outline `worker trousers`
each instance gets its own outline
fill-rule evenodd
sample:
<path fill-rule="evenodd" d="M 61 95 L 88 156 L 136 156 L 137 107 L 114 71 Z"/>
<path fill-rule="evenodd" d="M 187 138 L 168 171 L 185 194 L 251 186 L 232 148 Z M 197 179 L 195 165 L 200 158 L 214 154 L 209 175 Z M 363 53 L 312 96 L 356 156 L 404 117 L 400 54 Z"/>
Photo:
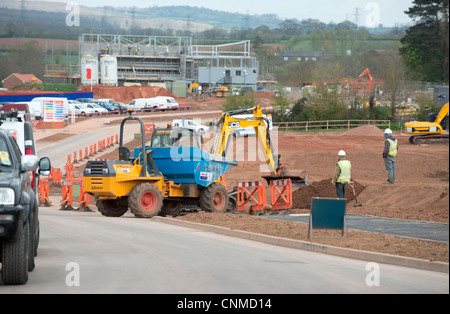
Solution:
<path fill-rule="evenodd" d="M 396 157 L 391 156 L 387 156 L 385 159 L 385 165 L 386 169 L 388 172 L 388 180 L 392 181 L 390 182 L 395 182 L 395 161 Z"/>
<path fill-rule="evenodd" d="M 345 199 L 345 188 L 346 184 L 344 183 L 342 183 L 336 182 L 336 188 L 337 198 L 340 198 Z"/>

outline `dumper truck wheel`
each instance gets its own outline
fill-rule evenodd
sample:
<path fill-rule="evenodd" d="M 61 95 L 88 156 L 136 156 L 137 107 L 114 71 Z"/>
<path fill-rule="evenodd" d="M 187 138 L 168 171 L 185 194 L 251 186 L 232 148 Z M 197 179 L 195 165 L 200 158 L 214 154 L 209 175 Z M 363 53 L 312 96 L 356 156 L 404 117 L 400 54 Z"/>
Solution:
<path fill-rule="evenodd" d="M 141 183 L 133 188 L 129 196 L 128 201 L 128 205 L 131 211 L 136 217 L 143 218 L 152 218 L 160 213 L 163 205 L 163 199 L 162 195 L 160 191 L 155 185 L 148 183 Z"/>
<path fill-rule="evenodd" d="M 183 208 L 183 204 L 181 202 L 171 201 L 164 201 L 163 204 L 161 212 L 162 217 L 163 216 L 171 216 L 175 217 L 179 215 L 181 212 Z"/>
<path fill-rule="evenodd" d="M 110 217 L 120 217 L 124 215 L 128 210 L 128 203 L 126 199 L 119 199 L 117 200 L 97 200 L 96 205 L 99 211 L 103 216 Z"/>
<path fill-rule="evenodd" d="M 213 183 L 201 193 L 200 202 L 200 208 L 207 212 L 212 212 L 225 213 L 227 210 L 229 201 L 228 197 L 228 193 L 226 189 L 222 184 L 218 183 Z"/>

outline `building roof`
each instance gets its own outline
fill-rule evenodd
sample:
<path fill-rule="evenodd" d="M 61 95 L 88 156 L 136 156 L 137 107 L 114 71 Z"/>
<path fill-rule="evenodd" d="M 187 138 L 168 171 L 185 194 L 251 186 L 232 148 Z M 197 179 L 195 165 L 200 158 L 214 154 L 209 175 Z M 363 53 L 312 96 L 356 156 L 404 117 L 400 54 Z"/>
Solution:
<path fill-rule="evenodd" d="M 33 74 L 25 74 L 17 73 L 13 73 L 3 80 L 1 81 L 3 82 L 5 81 L 12 76 L 14 76 L 21 80 L 24 84 L 27 83 L 36 83 L 40 84 L 43 83 L 42 81 Z"/>

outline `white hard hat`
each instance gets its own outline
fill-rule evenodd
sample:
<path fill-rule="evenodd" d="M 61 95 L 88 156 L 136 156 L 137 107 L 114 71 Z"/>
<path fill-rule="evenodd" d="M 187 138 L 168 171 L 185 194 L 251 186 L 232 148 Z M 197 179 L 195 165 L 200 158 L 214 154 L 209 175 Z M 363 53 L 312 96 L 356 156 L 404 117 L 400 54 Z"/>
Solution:
<path fill-rule="evenodd" d="M 392 130 L 388 128 L 388 129 L 385 130 L 385 134 L 392 134 Z"/>
<path fill-rule="evenodd" d="M 341 149 L 338 153 L 338 156 L 346 156 L 346 152 L 342 150 Z"/>

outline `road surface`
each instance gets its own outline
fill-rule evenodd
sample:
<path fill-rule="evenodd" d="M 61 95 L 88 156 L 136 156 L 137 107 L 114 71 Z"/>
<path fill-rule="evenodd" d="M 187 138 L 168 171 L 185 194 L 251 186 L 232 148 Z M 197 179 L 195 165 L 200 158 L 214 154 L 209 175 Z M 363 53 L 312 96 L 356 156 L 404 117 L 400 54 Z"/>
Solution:
<path fill-rule="evenodd" d="M 449 293 L 449 274 L 381 264 L 375 266 L 368 261 L 361 261 L 275 246 L 191 229 L 138 218 L 128 214 L 120 218 L 106 218 L 95 212 L 59 211 L 57 205 L 49 208 L 41 208 L 41 239 L 35 270 L 29 274 L 29 282 L 23 286 L 0 286 L 0 294 L 13 293 L 58 293 L 67 294 L 88 293 L 211 294 L 298 294 L 321 293 Z"/>

